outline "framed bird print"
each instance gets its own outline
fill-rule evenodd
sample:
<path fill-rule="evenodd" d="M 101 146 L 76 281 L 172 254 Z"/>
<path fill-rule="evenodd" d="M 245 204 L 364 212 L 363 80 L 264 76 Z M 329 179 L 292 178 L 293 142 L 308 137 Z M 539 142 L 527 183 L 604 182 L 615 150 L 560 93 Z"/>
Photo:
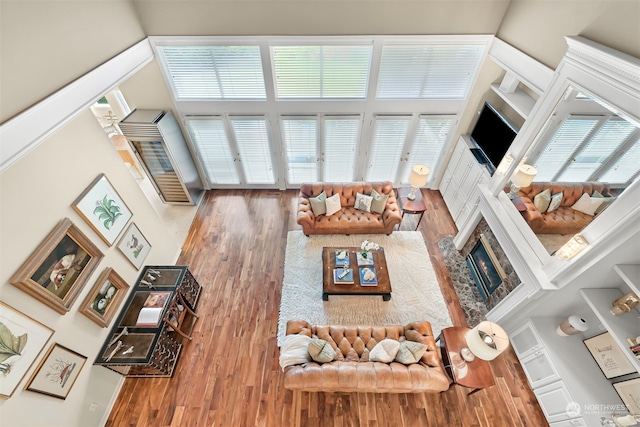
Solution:
<path fill-rule="evenodd" d="M 133 265 L 139 270 L 142 266 L 151 249 L 151 245 L 147 240 L 134 222 L 132 222 L 126 230 L 117 246 L 118 248 Z"/>

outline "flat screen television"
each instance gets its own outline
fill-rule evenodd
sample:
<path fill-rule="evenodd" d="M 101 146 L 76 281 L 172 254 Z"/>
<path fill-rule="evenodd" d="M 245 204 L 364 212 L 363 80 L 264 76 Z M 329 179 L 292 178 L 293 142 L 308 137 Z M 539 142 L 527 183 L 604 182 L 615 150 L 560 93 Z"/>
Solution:
<path fill-rule="evenodd" d="M 480 163 L 487 163 L 492 174 L 506 153 L 517 134 L 515 127 L 499 112 L 486 101 L 470 136 L 477 149 L 472 151 Z M 481 160 L 484 157 L 486 161 Z"/>

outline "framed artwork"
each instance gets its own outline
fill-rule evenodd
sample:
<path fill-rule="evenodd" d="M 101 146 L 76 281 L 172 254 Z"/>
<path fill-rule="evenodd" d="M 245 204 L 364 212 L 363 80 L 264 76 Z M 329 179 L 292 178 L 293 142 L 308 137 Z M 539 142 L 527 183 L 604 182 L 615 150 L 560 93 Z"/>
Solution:
<path fill-rule="evenodd" d="M 97 324 L 103 327 L 107 327 L 117 312 L 126 295 L 129 286 L 119 274 L 109 266 L 100 276 L 82 304 L 79 311 Z"/>
<path fill-rule="evenodd" d="M 132 222 L 127 229 L 117 247 L 134 266 L 139 270 L 142 266 L 151 249 L 151 246 L 144 236 L 140 231 L 135 223 Z"/>
<path fill-rule="evenodd" d="M 83 192 L 72 204 L 73 208 L 109 246 L 112 246 L 127 224 L 132 217 L 132 213 L 110 182 L 105 174 L 101 173 Z"/>
<path fill-rule="evenodd" d="M 54 331 L 41 323 L 0 301 L 0 345 L 2 349 L 0 353 L 0 398 L 9 399 L 52 335 Z"/>
<path fill-rule="evenodd" d="M 51 347 L 30 379 L 25 389 L 65 400 L 86 361 L 86 357 L 55 342 Z"/>
<path fill-rule="evenodd" d="M 9 280 L 10 283 L 61 314 L 65 314 L 70 308 L 85 284 L 103 257 L 101 251 L 74 225 L 70 219 L 65 218 L 56 226 L 39 246 Z"/>
<path fill-rule="evenodd" d="M 627 408 L 628 412 L 632 414 L 640 414 L 640 378 L 637 378 L 615 383 L 613 385 L 616 391 Z"/>
<path fill-rule="evenodd" d="M 636 372 L 635 368 L 624 353 L 622 348 L 615 342 L 609 332 L 606 332 L 585 340 L 584 343 L 598 365 L 607 379 L 609 379 Z"/>

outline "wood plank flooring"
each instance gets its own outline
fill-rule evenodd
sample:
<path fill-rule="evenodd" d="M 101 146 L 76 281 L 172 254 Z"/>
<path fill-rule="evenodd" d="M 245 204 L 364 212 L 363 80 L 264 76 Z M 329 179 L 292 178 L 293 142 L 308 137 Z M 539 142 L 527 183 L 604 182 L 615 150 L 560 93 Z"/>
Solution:
<path fill-rule="evenodd" d="M 359 426 L 363 427 L 470 426 L 547 426 L 546 422 L 515 355 L 509 350 L 491 363 L 497 385 L 467 397 L 468 390 L 457 385 L 440 394 L 293 393 L 283 387 L 276 343 L 276 335 L 287 232 L 300 227 L 296 224 L 297 191 L 215 190 L 207 193 L 198 211 L 178 263 L 187 265 L 204 288 L 199 307 L 200 318 L 195 325 L 192 341 L 186 342 L 173 378 L 127 378 L 107 422 L 106 426 L 234 426 Z M 424 238 L 454 325 L 467 325 L 437 245 L 442 237 L 455 234 L 456 229 L 439 192 L 423 190 L 428 210 L 419 226 Z M 417 217 L 406 215 L 401 229 L 414 229 Z"/>

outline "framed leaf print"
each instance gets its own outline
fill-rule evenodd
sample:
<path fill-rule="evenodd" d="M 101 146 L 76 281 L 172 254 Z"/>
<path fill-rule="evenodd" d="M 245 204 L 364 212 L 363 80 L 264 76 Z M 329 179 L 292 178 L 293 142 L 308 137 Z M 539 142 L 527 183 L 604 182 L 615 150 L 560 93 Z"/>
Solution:
<path fill-rule="evenodd" d="M 118 248 L 133 265 L 139 270 L 142 266 L 151 249 L 151 246 L 139 229 L 136 224 L 132 222 L 118 244 Z"/>
<path fill-rule="evenodd" d="M 117 312 L 119 307 L 126 295 L 129 286 L 116 271 L 109 266 L 100 276 L 82 304 L 79 311 L 97 324 L 103 327 L 107 327 Z"/>
<path fill-rule="evenodd" d="M 52 335 L 54 331 L 48 327 L 4 303 L 0 301 L 0 398 L 9 399 Z"/>
<path fill-rule="evenodd" d="M 128 207 L 107 178 L 105 174 L 101 173 L 83 192 L 72 204 L 73 208 L 109 246 L 112 246 L 132 216 L 132 213 Z"/>
<path fill-rule="evenodd" d="M 9 280 L 11 284 L 63 315 L 68 311 L 78 296 L 84 285 L 100 262 L 103 257 L 102 252 L 68 218 L 64 218 L 50 233 L 18 270 Z"/>
<path fill-rule="evenodd" d="M 25 389 L 65 400 L 68 395 L 80 372 L 86 361 L 86 357 L 55 342 L 51 347 L 46 355 L 29 381 Z"/>

